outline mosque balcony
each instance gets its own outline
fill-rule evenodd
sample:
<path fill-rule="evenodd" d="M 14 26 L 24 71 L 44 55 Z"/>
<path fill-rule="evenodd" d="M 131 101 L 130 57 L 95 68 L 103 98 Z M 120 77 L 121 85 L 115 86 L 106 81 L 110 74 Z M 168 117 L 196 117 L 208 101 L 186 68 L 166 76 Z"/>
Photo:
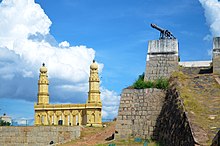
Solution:
<path fill-rule="evenodd" d="M 35 111 L 38 110 L 72 110 L 85 109 L 86 105 L 84 104 L 56 104 L 40 105 L 36 105 L 35 103 L 34 107 Z"/>

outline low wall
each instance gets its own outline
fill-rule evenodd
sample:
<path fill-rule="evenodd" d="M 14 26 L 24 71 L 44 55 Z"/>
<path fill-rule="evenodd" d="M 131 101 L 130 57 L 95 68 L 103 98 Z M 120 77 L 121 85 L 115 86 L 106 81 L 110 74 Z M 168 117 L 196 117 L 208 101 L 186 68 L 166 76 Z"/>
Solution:
<path fill-rule="evenodd" d="M 9 127 L 3 126 L 5 127 L 0 127 L 0 145 L 3 146 L 43 146 L 50 145 L 51 140 L 55 143 L 61 143 L 75 139 L 79 137 L 80 135 L 80 127 L 76 126 L 75 127 L 69 126 L 41 126 L 25 127 L 21 127 L 7 126 Z"/>
<path fill-rule="evenodd" d="M 149 138 L 153 136 L 153 132 L 156 122 L 157 117 L 160 113 L 163 103 L 165 95 L 165 94 L 163 90 L 155 89 L 139 89 L 141 90 L 133 89 L 124 89 L 122 93 L 121 98 L 119 110 L 117 119 L 116 130 L 116 139 L 128 139 L 126 138 L 134 137 Z"/>

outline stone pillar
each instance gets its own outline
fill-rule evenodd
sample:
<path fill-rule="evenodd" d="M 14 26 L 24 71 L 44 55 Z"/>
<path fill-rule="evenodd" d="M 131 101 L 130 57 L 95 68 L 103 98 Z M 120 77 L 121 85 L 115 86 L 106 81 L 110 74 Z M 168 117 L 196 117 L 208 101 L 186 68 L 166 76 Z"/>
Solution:
<path fill-rule="evenodd" d="M 73 116 L 71 112 L 70 113 L 70 123 L 72 127 L 74 125 L 73 120 Z"/>
<path fill-rule="evenodd" d="M 69 119 L 70 111 L 64 111 L 63 115 L 64 113 L 64 125 L 68 126 L 70 121 L 68 121 Z"/>
<path fill-rule="evenodd" d="M 145 75 L 144 79 L 145 81 L 158 79 L 159 78 L 169 78 L 173 71 L 176 71 L 178 68 L 178 40 L 176 39 L 162 39 L 158 40 L 152 40 L 148 42 L 148 48 L 147 59 Z"/>
<path fill-rule="evenodd" d="M 216 74 L 220 74 L 220 37 L 214 37 L 213 40 L 213 73 Z"/>
<path fill-rule="evenodd" d="M 72 113 L 72 125 L 77 125 L 76 122 L 76 117 L 77 111 L 73 110 Z"/>
<path fill-rule="evenodd" d="M 65 117 L 64 113 L 62 113 L 61 117 L 62 123 L 62 125 L 65 125 Z"/>
<path fill-rule="evenodd" d="M 41 125 L 41 117 L 39 113 L 35 113 L 35 125 Z"/>
<path fill-rule="evenodd" d="M 78 116 L 78 122 L 80 126 L 81 124 L 81 113 L 79 111 Z"/>
<path fill-rule="evenodd" d="M 54 125 L 58 125 L 58 119 L 56 113 L 54 113 Z"/>

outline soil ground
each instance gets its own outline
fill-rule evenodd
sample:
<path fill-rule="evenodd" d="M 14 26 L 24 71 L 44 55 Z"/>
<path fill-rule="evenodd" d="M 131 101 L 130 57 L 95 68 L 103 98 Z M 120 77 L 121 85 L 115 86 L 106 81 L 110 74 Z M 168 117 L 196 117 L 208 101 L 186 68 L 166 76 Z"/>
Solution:
<path fill-rule="evenodd" d="M 143 142 L 139 143 L 133 141 L 135 140 L 130 140 L 124 141 L 126 140 L 118 141 L 112 139 L 112 135 L 115 131 L 116 120 L 112 122 L 107 122 L 102 124 L 107 126 L 105 127 L 98 128 L 90 127 L 82 127 L 81 130 L 81 135 L 79 139 L 68 142 L 64 144 L 58 145 L 61 146 L 108 146 L 112 144 L 123 146 L 143 146 Z M 149 146 L 155 146 L 157 145 L 153 142 L 152 142 L 147 145 Z"/>

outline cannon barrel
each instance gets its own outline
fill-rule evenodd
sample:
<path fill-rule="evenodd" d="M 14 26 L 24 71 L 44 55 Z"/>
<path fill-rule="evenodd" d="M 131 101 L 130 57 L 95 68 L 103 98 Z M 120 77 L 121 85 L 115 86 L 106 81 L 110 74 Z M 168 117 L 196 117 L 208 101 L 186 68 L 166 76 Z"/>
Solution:
<path fill-rule="evenodd" d="M 155 24 L 151 24 L 151 27 L 159 31 L 160 31 L 160 39 L 176 39 L 169 30 L 166 30 L 159 27 Z"/>
<path fill-rule="evenodd" d="M 159 27 L 155 24 L 151 24 L 151 27 L 154 28 L 163 33 L 164 31 L 165 33 L 165 30 Z"/>

